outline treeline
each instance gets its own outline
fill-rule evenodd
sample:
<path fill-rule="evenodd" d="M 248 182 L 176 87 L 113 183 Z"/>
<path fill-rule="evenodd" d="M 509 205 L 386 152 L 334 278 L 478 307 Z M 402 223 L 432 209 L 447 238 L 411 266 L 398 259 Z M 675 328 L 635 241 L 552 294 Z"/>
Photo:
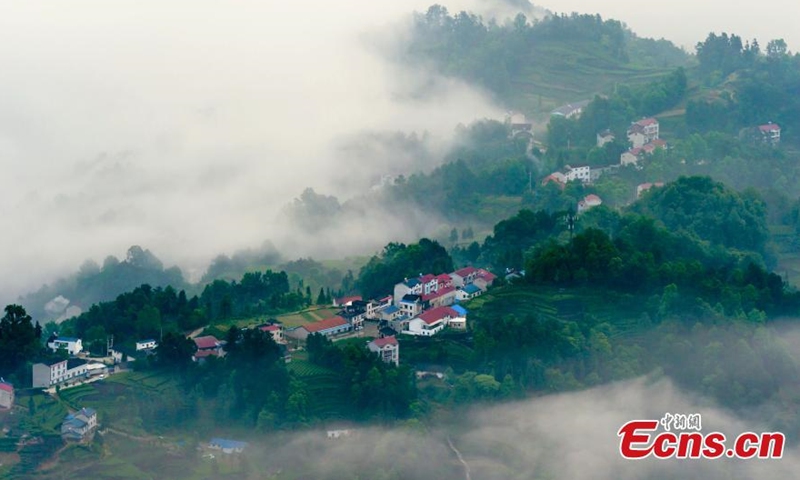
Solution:
<path fill-rule="evenodd" d="M 617 20 L 604 20 L 598 15 L 554 15 L 531 22 L 521 13 L 512 21 L 501 25 L 493 21 L 484 22 L 482 18 L 464 11 L 451 15 L 444 6 L 433 5 L 426 12 L 415 14 L 411 40 L 407 51 L 410 58 L 436 62 L 444 74 L 457 76 L 478 84 L 500 96 L 508 96 L 519 81 L 525 61 L 529 61 L 538 47 L 549 45 L 580 45 L 592 50 L 600 57 L 606 56 L 625 64 L 632 58 L 629 54 L 634 51 L 637 64 L 661 67 L 665 64 L 680 64 L 685 61 L 685 54 L 669 42 L 641 41 Z M 551 52 L 541 51 L 547 57 Z"/>
<path fill-rule="evenodd" d="M 445 248 L 441 246 L 438 242 L 423 238 L 416 244 L 407 245 L 400 243 L 389 243 L 383 250 L 380 255 L 373 256 L 367 264 L 360 270 L 356 284 L 357 288 L 366 299 L 379 298 L 392 293 L 395 284 L 405 278 L 417 277 L 421 274 L 431 273 L 437 275 L 443 273 L 450 273 L 454 269 L 452 260 Z"/>
<path fill-rule="evenodd" d="M 43 323 L 57 318 L 64 313 L 68 306 L 76 306 L 84 310 L 95 303 L 112 300 L 122 293 L 129 291 L 143 284 L 165 287 L 169 285 L 179 290 L 187 286 L 179 267 L 164 268 L 163 264 L 151 251 L 138 246 L 131 246 L 127 252 L 125 259 L 120 260 L 114 256 L 108 256 L 101 266 L 91 260 L 84 262 L 75 274 L 42 287 L 37 291 L 24 297 L 19 300 L 32 315 Z M 50 302 L 60 295 L 66 299 L 66 303 Z"/>
<path fill-rule="evenodd" d="M 280 313 L 289 310 L 296 310 L 311 304 L 310 295 L 290 290 L 286 272 L 268 272 L 252 272 L 245 274 L 239 282 L 217 280 L 208 285 L 200 296 L 187 297 L 185 290 L 177 291 L 170 286 L 165 288 L 143 285 L 130 292 L 119 295 L 115 301 L 96 304 L 83 314 L 62 324 L 60 333 L 81 337 L 84 341 L 85 347 L 96 353 L 105 353 L 107 336 L 112 336 L 118 348 L 132 348 L 136 341 L 149 338 L 157 339 L 167 332 L 183 332 L 201 327 L 212 322 L 229 318 Z"/>
<path fill-rule="evenodd" d="M 722 93 L 715 99 L 704 99 L 689 101 L 686 113 L 686 124 L 691 132 L 702 132 L 717 131 L 737 135 L 741 129 L 752 127 L 771 121 L 780 125 L 786 131 L 793 131 L 800 127 L 800 119 L 797 113 L 800 109 L 800 100 L 797 95 L 797 86 L 800 81 L 800 55 L 790 55 L 785 42 L 781 39 L 770 41 L 763 52 L 757 41 L 745 42 L 738 36 L 725 34 L 718 35 L 711 33 L 704 42 L 699 42 L 696 48 L 699 65 L 699 73 L 703 82 L 712 87 L 722 87 Z"/>

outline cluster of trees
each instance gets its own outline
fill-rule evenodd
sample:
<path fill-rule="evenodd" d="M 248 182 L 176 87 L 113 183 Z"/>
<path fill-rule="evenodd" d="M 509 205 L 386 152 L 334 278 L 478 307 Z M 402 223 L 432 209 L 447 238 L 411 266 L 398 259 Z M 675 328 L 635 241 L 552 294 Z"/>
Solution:
<path fill-rule="evenodd" d="M 250 272 L 245 274 L 239 282 L 216 280 L 207 286 L 200 296 L 187 297 L 185 290 L 177 291 L 171 286 L 153 288 L 146 284 L 118 296 L 116 300 L 93 305 L 90 309 L 77 317 L 61 324 L 61 333 L 73 335 L 84 339 L 85 348 L 97 353 L 105 353 L 107 336 L 112 335 L 118 348 L 132 347 L 136 341 L 146 338 L 160 338 L 168 332 L 180 333 L 206 325 L 213 321 L 236 317 L 270 314 L 299 309 L 311 303 L 310 292 L 291 291 L 286 273 L 269 271 L 263 272 Z"/>
<path fill-rule="evenodd" d="M 415 244 L 407 245 L 400 243 L 391 243 L 385 246 L 380 255 L 373 256 L 370 260 L 360 271 L 356 281 L 357 287 L 365 298 L 376 298 L 390 293 L 399 279 L 416 276 L 427 273 L 439 274 L 453 272 L 453 261 L 445 248 L 437 242 L 424 238 Z"/>
<path fill-rule="evenodd" d="M 773 121 L 787 130 L 793 130 L 800 126 L 800 121 L 796 113 L 800 107 L 796 92 L 800 74 L 800 55 L 789 55 L 785 41 L 780 39 L 770 41 L 763 53 L 757 40 L 743 43 L 740 37 L 733 35 L 711 33 L 704 42 L 699 42 L 696 48 L 700 74 L 707 85 L 725 87 L 718 98 L 693 100 L 687 105 L 686 120 L 687 127 L 693 132 L 717 131 L 735 134 L 741 129 Z"/>
<path fill-rule="evenodd" d="M 574 45 L 591 51 L 595 57 L 611 59 L 621 64 L 627 64 L 633 57 L 639 64 L 662 67 L 665 62 L 674 64 L 685 62 L 687 56 L 669 42 L 642 41 L 616 20 L 604 20 L 598 15 L 553 15 L 530 23 L 522 13 L 511 21 L 501 25 L 493 21 L 485 22 L 480 17 L 463 11 L 452 15 L 441 5 L 433 5 L 425 13 L 415 14 L 411 41 L 407 52 L 412 58 L 435 62 L 445 74 L 457 76 L 478 84 L 501 97 L 513 96 L 513 86 L 521 80 L 526 62 L 543 58 L 551 58 L 554 52 L 547 50 L 546 46 L 559 45 Z M 635 57 L 628 56 L 630 51 L 635 52 Z"/>
<path fill-rule="evenodd" d="M 407 364 L 399 367 L 386 363 L 363 346 L 349 344 L 342 348 L 335 346 L 331 340 L 321 334 L 312 334 L 307 339 L 307 347 L 310 362 L 340 372 L 341 383 L 337 386 L 343 393 L 352 411 L 348 412 L 353 417 L 363 419 L 396 419 L 408 416 L 412 404 L 416 399 L 416 389 L 413 372 Z"/>
<path fill-rule="evenodd" d="M 21 380 L 28 378 L 28 363 L 42 355 L 42 329 L 38 322 L 34 324 L 24 308 L 18 305 L 9 305 L 4 308 L 5 314 L 0 320 L 0 376 L 10 379 L 19 385 L 26 383 Z"/>
<path fill-rule="evenodd" d="M 131 246 L 127 252 L 126 258 L 121 261 L 114 256 L 108 256 L 104 261 L 102 266 L 91 260 L 84 262 L 77 273 L 67 278 L 58 280 L 51 285 L 45 285 L 37 291 L 22 298 L 21 302 L 33 316 L 45 323 L 58 317 L 63 313 L 63 309 L 54 311 L 48 309 L 48 302 L 59 296 L 66 298 L 70 304 L 85 309 L 95 303 L 112 300 L 120 294 L 143 284 L 155 286 L 165 286 L 170 285 L 177 289 L 186 288 L 186 283 L 179 267 L 164 268 L 163 264 L 151 251 L 138 246 Z"/>

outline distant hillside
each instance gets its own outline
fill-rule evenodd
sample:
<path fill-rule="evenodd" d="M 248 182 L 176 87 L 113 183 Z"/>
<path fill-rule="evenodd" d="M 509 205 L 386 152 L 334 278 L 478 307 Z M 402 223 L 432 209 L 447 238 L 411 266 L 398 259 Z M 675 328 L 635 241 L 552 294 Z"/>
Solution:
<path fill-rule="evenodd" d="M 466 12 L 451 15 L 444 7 L 434 5 L 424 13 L 415 15 L 413 34 L 405 53 L 407 61 L 414 63 L 432 63 L 443 74 L 461 78 L 487 89 L 508 107 L 528 111 L 546 112 L 561 104 L 592 98 L 594 94 L 613 90 L 617 82 L 632 84 L 647 82 L 679 66 L 687 66 L 691 56 L 670 42 L 663 40 L 641 39 L 616 20 L 604 20 L 598 15 L 554 15 L 531 23 L 524 15 L 518 15 L 513 22 L 499 25 Z"/>

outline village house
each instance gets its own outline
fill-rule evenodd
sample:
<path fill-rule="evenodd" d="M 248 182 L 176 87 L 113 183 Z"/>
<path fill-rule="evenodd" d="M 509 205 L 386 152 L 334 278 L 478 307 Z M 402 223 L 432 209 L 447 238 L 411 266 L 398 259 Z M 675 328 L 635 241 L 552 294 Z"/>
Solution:
<path fill-rule="evenodd" d="M 436 334 L 447 326 L 448 320 L 458 316 L 458 313 L 450 307 L 437 307 L 421 314 L 416 318 L 409 321 L 407 329 L 403 330 L 403 333 L 412 335 L 425 336 L 431 336 Z"/>
<path fill-rule="evenodd" d="M 478 274 L 478 270 L 472 266 L 468 266 L 460 269 L 450 274 L 453 281 L 453 285 L 457 287 L 463 287 L 468 284 L 472 283 Z"/>
<path fill-rule="evenodd" d="M 54 352 L 62 348 L 66 350 L 70 356 L 74 356 L 82 351 L 82 342 L 80 338 L 66 337 L 51 337 L 46 345 Z"/>
<path fill-rule="evenodd" d="M 577 213 L 581 213 L 594 207 L 601 205 L 602 201 L 600 197 L 594 194 L 590 194 L 585 196 L 582 200 L 578 202 Z"/>
<path fill-rule="evenodd" d="M 426 303 L 432 308 L 434 307 L 452 305 L 456 299 L 456 288 L 453 286 L 439 288 L 439 289 L 429 294 L 423 294 L 421 298 Z"/>
<path fill-rule="evenodd" d="M 367 344 L 368 349 L 372 352 L 376 353 L 383 362 L 395 364 L 395 366 L 399 365 L 399 345 L 395 336 L 386 336 L 388 337 L 379 338 L 372 341 Z"/>
<path fill-rule="evenodd" d="M 415 294 L 408 294 L 402 297 L 398 305 L 403 315 L 406 315 L 410 317 L 414 317 L 423 311 L 425 307 L 421 295 Z"/>
<path fill-rule="evenodd" d="M 393 305 L 393 297 L 389 295 L 378 300 L 372 300 L 367 304 L 366 311 L 366 319 L 375 320 L 380 319 L 380 313 Z"/>
<path fill-rule="evenodd" d="M 475 297 L 480 296 L 483 292 L 481 288 L 472 283 L 471 283 L 458 290 L 458 301 L 467 301 Z"/>
<path fill-rule="evenodd" d="M 607 129 L 602 132 L 596 133 L 596 146 L 601 148 L 605 145 L 614 141 L 615 137 L 614 133 L 610 130 Z"/>
<path fill-rule="evenodd" d="M 636 190 L 636 194 L 637 198 L 640 198 L 642 194 L 653 188 L 658 188 L 663 187 L 664 183 L 660 182 L 651 183 L 647 183 L 639 184 Z"/>
<path fill-rule="evenodd" d="M 5 409 L 9 409 L 13 406 L 15 397 L 15 393 L 13 385 L 5 380 L 0 378 L 0 408 Z"/>
<path fill-rule="evenodd" d="M 467 321 L 467 310 L 459 305 L 455 305 L 451 307 L 454 312 L 458 315 L 449 319 L 448 323 L 448 327 L 457 330 L 465 331 L 467 327 L 466 323 Z"/>
<path fill-rule="evenodd" d="M 366 314 L 365 302 L 359 301 L 358 302 L 354 302 L 349 306 L 345 306 L 342 310 L 338 312 L 338 316 L 344 318 L 351 326 L 353 331 L 358 331 L 363 329 L 363 324 Z"/>
<path fill-rule="evenodd" d="M 565 175 L 561 172 L 553 172 L 542 180 L 541 184 L 543 187 L 550 183 L 554 183 L 557 186 L 562 189 L 566 186 L 567 180 Z"/>
<path fill-rule="evenodd" d="M 779 125 L 770 122 L 770 123 L 758 126 L 759 131 L 762 136 L 763 141 L 771 144 L 776 145 L 780 143 L 781 135 L 781 129 Z"/>
<path fill-rule="evenodd" d="M 391 321 L 398 317 L 402 315 L 400 308 L 394 305 L 392 305 L 380 311 L 378 317 L 379 320 L 387 321 Z"/>
<path fill-rule="evenodd" d="M 149 350 L 155 349 L 157 347 L 157 343 L 154 339 L 150 339 L 146 340 L 136 341 L 136 351 Z"/>
<path fill-rule="evenodd" d="M 274 341 L 279 344 L 285 343 L 285 340 L 283 332 L 283 327 L 279 324 L 272 323 L 268 324 L 265 324 L 258 327 L 261 331 L 269 333 Z"/>
<path fill-rule="evenodd" d="M 218 340 L 216 337 L 210 335 L 197 337 L 193 339 L 197 349 L 191 359 L 196 362 L 201 362 L 210 356 L 223 357 L 225 354 L 224 347 L 226 342 Z"/>
<path fill-rule="evenodd" d="M 220 438 L 212 438 L 209 444 L 208 448 L 221 451 L 226 454 L 242 453 L 248 445 L 246 442 L 232 440 Z"/>
<path fill-rule="evenodd" d="M 575 118 L 580 118 L 581 115 L 584 109 L 592 100 L 585 100 L 573 104 L 569 104 L 561 106 L 555 109 L 551 112 L 551 116 L 560 116 L 568 119 Z"/>
<path fill-rule="evenodd" d="M 479 268 L 473 281 L 473 284 L 480 288 L 484 292 L 488 290 L 492 285 L 497 276 L 487 270 Z"/>
<path fill-rule="evenodd" d="M 346 333 L 352 330 L 352 326 L 347 320 L 340 316 L 334 316 L 315 322 L 307 324 L 295 329 L 291 332 L 287 332 L 287 335 L 304 340 L 311 334 L 316 333 L 326 336 L 332 336 Z"/>
<path fill-rule="evenodd" d="M 362 296 L 347 296 L 335 299 L 334 298 L 333 305 L 335 307 L 339 307 L 350 306 L 353 302 L 362 300 Z"/>
<path fill-rule="evenodd" d="M 421 295 L 423 292 L 423 284 L 416 278 L 409 279 L 406 279 L 402 282 L 395 284 L 393 299 L 395 305 L 398 305 L 405 295 Z"/>
<path fill-rule="evenodd" d="M 532 136 L 533 130 L 533 124 L 527 120 L 524 114 L 517 112 L 507 112 L 505 119 L 505 123 L 510 129 L 509 137 L 526 136 Z"/>
<path fill-rule="evenodd" d="M 73 414 L 68 414 L 62 422 L 61 431 L 62 438 L 66 441 L 74 441 L 81 442 L 89 439 L 97 426 L 97 416 L 96 411 L 90 408 L 84 408 Z"/>
<path fill-rule="evenodd" d="M 631 124 L 627 132 L 627 137 L 633 148 L 639 148 L 650 142 L 659 139 L 659 122 L 653 117 L 640 120 Z"/>
<path fill-rule="evenodd" d="M 37 363 L 32 366 L 32 384 L 33 388 L 48 388 L 63 382 L 87 376 L 88 372 L 87 363 L 85 360 L 72 358 L 67 360 L 55 360 L 43 363 Z"/>

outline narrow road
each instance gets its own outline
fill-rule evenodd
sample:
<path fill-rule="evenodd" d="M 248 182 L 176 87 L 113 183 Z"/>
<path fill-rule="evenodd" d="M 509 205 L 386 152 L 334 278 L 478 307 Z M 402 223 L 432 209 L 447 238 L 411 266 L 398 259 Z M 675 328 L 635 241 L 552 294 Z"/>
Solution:
<path fill-rule="evenodd" d="M 459 451 L 454 445 L 448 435 L 447 440 L 449 446 L 457 456 L 460 463 L 464 466 L 465 476 L 465 480 L 471 480 L 470 468 Z"/>

